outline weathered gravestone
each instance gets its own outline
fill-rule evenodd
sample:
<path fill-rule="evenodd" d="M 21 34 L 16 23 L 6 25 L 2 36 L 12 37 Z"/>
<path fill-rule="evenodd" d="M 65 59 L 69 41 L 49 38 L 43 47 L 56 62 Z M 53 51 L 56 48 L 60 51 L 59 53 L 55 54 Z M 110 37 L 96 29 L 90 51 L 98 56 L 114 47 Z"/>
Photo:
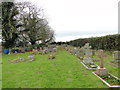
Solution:
<path fill-rule="evenodd" d="M 18 59 L 12 60 L 8 60 L 9 63 L 14 63 L 23 62 L 25 60 L 23 58 L 19 58 L 18 56 Z"/>
<path fill-rule="evenodd" d="M 28 56 L 27 60 L 31 61 L 29 62 L 35 61 L 35 57 L 33 56 Z"/>
<path fill-rule="evenodd" d="M 57 50 L 56 46 L 55 48 L 54 46 L 53 51 L 56 52 Z"/>
<path fill-rule="evenodd" d="M 85 54 L 85 49 L 86 48 L 82 47 L 80 49 L 80 58 L 83 59 Z"/>
<path fill-rule="evenodd" d="M 54 59 L 55 57 L 55 53 L 49 53 L 48 58 L 50 60 Z"/>
<path fill-rule="evenodd" d="M 34 55 L 38 54 L 38 50 L 37 49 L 33 49 L 31 54 Z"/>
<path fill-rule="evenodd" d="M 72 50 L 72 55 L 73 53 L 75 56 L 78 51 L 76 47 Z"/>
<path fill-rule="evenodd" d="M 48 53 L 49 51 L 48 58 L 49 60 L 52 59 L 56 58 L 55 57 L 55 53 L 57 49 L 56 46 L 57 45 L 51 45 L 49 46 L 48 47 Z"/>
<path fill-rule="evenodd" d="M 76 54 L 77 57 L 80 58 L 81 58 L 81 56 L 79 50 Z"/>
<path fill-rule="evenodd" d="M 42 51 L 38 54 L 45 55 L 43 54 L 48 54 L 48 47 L 45 47 L 41 50 L 39 51 Z"/>
<path fill-rule="evenodd" d="M 99 50 L 99 52 L 98 56 L 100 59 L 100 67 L 97 68 L 96 73 L 96 74 L 100 75 L 104 75 L 108 74 L 107 70 L 108 69 L 104 68 L 104 59 L 105 55 L 103 51 L 104 50 Z"/>
<path fill-rule="evenodd" d="M 120 51 L 114 51 L 113 54 L 113 59 L 116 61 L 120 61 Z"/>
<path fill-rule="evenodd" d="M 71 53 L 72 52 L 70 47 L 68 47 L 67 51 Z"/>
<path fill-rule="evenodd" d="M 85 55 L 88 56 L 92 56 L 92 53 L 91 46 L 89 46 L 89 43 L 86 43 L 84 47 L 85 49 Z"/>
<path fill-rule="evenodd" d="M 80 53 L 78 49 L 77 50 L 75 54 L 77 57 L 80 57 Z"/>
<path fill-rule="evenodd" d="M 83 60 L 84 63 L 87 64 L 93 64 L 92 59 L 91 57 L 84 57 Z"/>
<path fill-rule="evenodd" d="M 53 47 L 53 45 L 49 45 L 47 51 L 50 52 L 48 53 L 53 52 L 54 45 Z"/>
<path fill-rule="evenodd" d="M 91 56 L 92 56 L 92 50 L 90 48 L 92 47 L 88 45 L 90 44 L 88 43 L 86 43 L 83 50 L 84 50 L 85 55 L 83 59 L 83 62 L 87 64 L 93 64 Z"/>
<path fill-rule="evenodd" d="M 47 54 L 47 50 L 43 49 L 45 50 L 42 50 L 42 54 Z"/>

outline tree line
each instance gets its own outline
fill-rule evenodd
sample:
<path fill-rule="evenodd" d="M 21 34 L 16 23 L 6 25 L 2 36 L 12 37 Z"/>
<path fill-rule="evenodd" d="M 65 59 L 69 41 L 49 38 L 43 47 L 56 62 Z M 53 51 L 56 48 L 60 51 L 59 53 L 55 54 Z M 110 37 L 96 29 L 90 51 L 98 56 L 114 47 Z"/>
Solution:
<path fill-rule="evenodd" d="M 119 37 L 120 39 L 120 34 L 116 34 L 112 35 L 108 35 L 100 37 L 95 37 L 87 38 L 83 38 L 70 41 L 69 44 L 73 46 L 80 47 L 84 46 L 86 44 L 84 43 L 89 43 L 92 47 L 92 49 L 99 50 L 97 49 L 110 50 L 120 50 L 120 41 Z"/>
<path fill-rule="evenodd" d="M 24 47 L 28 45 L 28 44 L 35 45 L 37 43 L 42 43 L 44 44 L 53 42 L 55 38 L 54 35 L 54 31 L 49 25 L 48 21 L 43 12 L 43 9 L 41 8 L 38 9 L 35 5 L 33 5 L 29 2 L 21 2 L 17 3 L 9 2 L 2 2 L 0 5 L 0 7 L 2 11 L 0 13 L 1 14 L 0 19 L 2 23 L 1 22 L 2 32 L 2 37 L 1 35 L 2 41 L 2 46 L 5 48 L 11 48 L 16 46 L 20 46 Z"/>

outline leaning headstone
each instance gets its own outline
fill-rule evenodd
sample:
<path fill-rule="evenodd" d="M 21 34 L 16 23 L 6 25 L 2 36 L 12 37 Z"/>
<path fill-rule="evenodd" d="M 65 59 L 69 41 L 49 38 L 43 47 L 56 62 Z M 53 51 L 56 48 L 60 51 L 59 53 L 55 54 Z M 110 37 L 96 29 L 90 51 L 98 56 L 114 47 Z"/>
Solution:
<path fill-rule="evenodd" d="M 104 59 L 105 55 L 103 51 L 104 50 L 99 50 L 99 52 L 98 56 L 100 59 L 100 68 L 99 66 L 96 70 L 96 74 L 101 75 L 107 75 L 108 73 L 107 69 L 105 68 L 104 67 Z"/>

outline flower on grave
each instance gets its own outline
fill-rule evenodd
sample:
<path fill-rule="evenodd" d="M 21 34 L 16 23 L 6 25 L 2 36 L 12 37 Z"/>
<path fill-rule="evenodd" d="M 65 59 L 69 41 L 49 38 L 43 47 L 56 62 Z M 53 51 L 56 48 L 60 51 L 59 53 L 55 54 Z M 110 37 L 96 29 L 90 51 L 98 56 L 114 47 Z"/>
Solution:
<path fill-rule="evenodd" d="M 107 77 L 110 78 L 110 76 Z"/>

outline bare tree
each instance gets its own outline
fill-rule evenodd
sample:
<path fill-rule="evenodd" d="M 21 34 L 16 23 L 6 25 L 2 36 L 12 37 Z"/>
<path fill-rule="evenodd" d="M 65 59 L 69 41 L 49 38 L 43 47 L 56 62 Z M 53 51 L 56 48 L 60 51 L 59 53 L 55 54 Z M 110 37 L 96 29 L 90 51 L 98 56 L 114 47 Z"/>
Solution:
<path fill-rule="evenodd" d="M 24 36 L 25 39 L 27 35 L 27 38 L 28 37 L 30 37 L 25 40 L 28 40 L 33 46 L 36 42 L 37 41 L 42 41 L 40 42 L 45 43 L 51 41 L 52 41 L 54 34 L 53 30 L 51 30 L 51 29 L 48 25 L 48 21 L 46 19 L 43 14 L 43 9 L 37 9 L 35 6 L 28 2 L 21 2 L 23 3 L 18 3 L 17 5 L 19 13 L 21 13 L 15 18 L 18 18 L 18 23 L 20 24 L 21 22 L 22 27 L 19 28 L 19 29 L 22 33 L 23 34 L 27 34 L 22 36 Z M 24 29 L 24 33 L 23 31 Z"/>
<path fill-rule="evenodd" d="M 46 43 L 54 41 L 54 32 L 51 27 L 47 25 L 48 26 L 45 26 L 41 32 L 43 32 L 41 34 L 42 38 L 42 40 L 41 38 L 42 43 Z"/>

